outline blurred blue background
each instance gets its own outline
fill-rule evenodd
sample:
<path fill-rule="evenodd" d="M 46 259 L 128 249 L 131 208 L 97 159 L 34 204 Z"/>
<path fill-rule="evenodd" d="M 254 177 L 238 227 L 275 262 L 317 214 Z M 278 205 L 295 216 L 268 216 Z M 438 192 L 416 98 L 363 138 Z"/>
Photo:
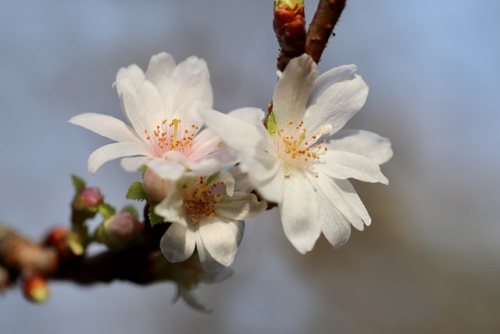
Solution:
<path fill-rule="evenodd" d="M 320 63 L 321 73 L 337 65 L 354 63 L 371 89 L 367 104 L 346 127 L 370 130 L 392 139 L 395 157 L 382 168 L 390 180 L 390 186 L 355 184 L 373 217 L 373 225 L 361 233 L 354 231 L 348 244 L 336 251 L 322 238 L 312 253 L 302 256 L 286 241 L 274 210 L 247 224 L 246 235 L 234 263 L 235 275 L 226 282 L 197 289 L 198 296 L 215 310 L 211 316 L 190 311 L 182 302 L 171 304 L 175 289 L 172 283 L 141 287 L 122 282 L 85 288 L 68 283 L 52 283 L 52 297 L 46 305 L 36 306 L 25 301 L 18 290 L 10 290 L 0 297 L 0 333 L 334 333 L 500 333 L 500 241 L 499 209 L 500 77 L 500 1 L 451 1 L 350 0 Z M 118 69 L 135 62 L 144 69 L 152 55 L 161 51 L 172 53 L 178 62 L 193 54 L 208 60 L 217 109 L 226 112 L 241 106 L 267 107 L 276 79 L 274 62 L 279 50 L 272 29 L 272 1 L 187 0 L 113 1 L 5 1 L 0 11 L 0 218 L 31 238 L 40 238 L 53 224 L 66 225 L 69 218 L 69 204 L 72 194 L 70 174 L 82 175 L 90 185 L 100 186 L 108 201 L 119 206 L 128 204 L 123 197 L 129 184 L 139 179 L 139 174 L 125 174 L 116 162 L 108 163 L 92 177 L 85 168 L 91 151 L 110 141 L 66 122 L 72 116 L 86 112 L 104 113 L 123 119 L 116 93 L 111 87 Z M 316 1 L 305 1 L 308 23 L 316 7 Z"/>

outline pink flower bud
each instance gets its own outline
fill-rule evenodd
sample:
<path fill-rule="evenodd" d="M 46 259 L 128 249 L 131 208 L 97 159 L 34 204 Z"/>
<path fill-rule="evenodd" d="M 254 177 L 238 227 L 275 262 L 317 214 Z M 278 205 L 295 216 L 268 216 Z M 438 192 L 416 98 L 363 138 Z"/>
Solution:
<path fill-rule="evenodd" d="M 97 210 L 98 206 L 103 203 L 103 197 L 100 192 L 98 188 L 94 187 L 90 187 L 92 188 L 87 188 L 80 192 L 75 198 L 72 204 L 73 210 L 90 210 L 92 211 Z"/>
<path fill-rule="evenodd" d="M 170 181 L 162 179 L 150 169 L 147 169 L 143 177 L 143 189 L 145 194 L 148 201 L 157 202 L 161 202 L 166 196 L 170 185 Z"/>
<path fill-rule="evenodd" d="M 98 240 L 111 247 L 120 247 L 134 240 L 138 233 L 142 230 L 143 226 L 131 213 L 126 212 L 113 215 L 105 221 L 100 228 L 100 232 L 98 236 Z"/>

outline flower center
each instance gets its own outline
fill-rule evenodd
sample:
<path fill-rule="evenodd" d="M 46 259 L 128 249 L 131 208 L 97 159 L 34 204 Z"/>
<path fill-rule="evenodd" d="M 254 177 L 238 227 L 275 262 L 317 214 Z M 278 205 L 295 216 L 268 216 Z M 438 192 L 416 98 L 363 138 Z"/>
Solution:
<path fill-rule="evenodd" d="M 317 141 L 322 134 L 312 135 L 307 133 L 307 129 L 303 127 L 304 122 L 302 120 L 298 125 L 294 125 L 293 122 L 289 122 L 284 128 L 276 124 L 276 127 L 271 134 L 274 140 L 278 157 L 282 162 L 285 168 L 285 177 L 290 177 L 292 168 L 301 171 L 308 170 L 315 163 L 319 162 L 322 154 L 329 149 L 325 146 L 316 144 Z M 323 142 L 327 142 L 326 138 Z"/>
<path fill-rule="evenodd" d="M 146 138 L 150 145 L 154 153 L 158 157 L 162 157 L 165 152 L 172 151 L 176 151 L 186 153 L 190 150 L 195 136 L 200 127 L 193 125 L 183 128 L 180 119 L 174 119 L 169 123 L 165 119 L 159 126 L 158 124 L 152 134 L 145 130 Z"/>
<path fill-rule="evenodd" d="M 224 181 L 209 183 L 207 183 L 206 177 L 200 177 L 197 181 L 190 185 L 184 185 L 185 192 L 184 201 L 184 206 L 188 215 L 190 216 L 194 224 L 198 224 L 200 219 L 215 217 L 215 206 L 222 196 L 222 189 L 224 185 Z"/>

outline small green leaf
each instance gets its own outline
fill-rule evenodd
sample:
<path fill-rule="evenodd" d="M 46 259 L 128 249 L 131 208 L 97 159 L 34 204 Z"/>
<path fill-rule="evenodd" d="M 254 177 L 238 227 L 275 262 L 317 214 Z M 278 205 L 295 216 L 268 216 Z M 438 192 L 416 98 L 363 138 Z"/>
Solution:
<path fill-rule="evenodd" d="M 149 211 L 149 215 L 151 226 L 153 226 L 159 223 L 163 223 L 164 221 L 163 217 L 160 216 L 156 214 L 154 210 L 156 206 L 155 204 L 150 204 Z"/>
<path fill-rule="evenodd" d="M 269 116 L 267 126 L 268 124 L 268 134 L 269 132 L 270 136 L 273 136 L 273 131 L 275 131 L 277 126 L 276 123 L 275 117 L 274 114 L 274 110 Z"/>
<path fill-rule="evenodd" d="M 142 201 L 146 199 L 146 196 L 141 182 L 135 182 L 130 186 L 126 195 L 126 198 L 129 199 L 133 200 Z"/>
<path fill-rule="evenodd" d="M 114 207 L 107 203 L 101 203 L 103 204 L 99 205 L 99 211 L 104 220 L 106 220 L 112 216 L 116 213 L 116 209 Z"/>
<path fill-rule="evenodd" d="M 82 179 L 75 175 L 72 175 L 72 182 L 76 192 L 78 194 L 84 190 L 86 189 L 86 185 L 83 179 Z"/>
<path fill-rule="evenodd" d="M 133 206 L 129 205 L 123 207 L 121 211 L 123 213 L 130 213 L 134 218 L 138 219 L 139 216 L 138 215 L 137 211 Z"/>
<path fill-rule="evenodd" d="M 217 180 L 218 180 L 220 173 L 221 172 L 218 172 L 214 174 L 209 177 L 207 181 L 207 184 L 209 184 Z"/>

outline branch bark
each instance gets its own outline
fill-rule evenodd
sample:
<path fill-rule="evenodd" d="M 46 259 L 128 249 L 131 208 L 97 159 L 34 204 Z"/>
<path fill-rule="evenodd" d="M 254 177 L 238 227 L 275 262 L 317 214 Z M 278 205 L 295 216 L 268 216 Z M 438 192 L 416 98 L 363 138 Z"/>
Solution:
<path fill-rule="evenodd" d="M 338 21 L 345 6 L 345 0 L 320 0 L 317 9 L 309 27 L 306 37 L 305 52 L 311 56 L 316 63 L 318 63 L 331 35 L 334 28 Z"/>

